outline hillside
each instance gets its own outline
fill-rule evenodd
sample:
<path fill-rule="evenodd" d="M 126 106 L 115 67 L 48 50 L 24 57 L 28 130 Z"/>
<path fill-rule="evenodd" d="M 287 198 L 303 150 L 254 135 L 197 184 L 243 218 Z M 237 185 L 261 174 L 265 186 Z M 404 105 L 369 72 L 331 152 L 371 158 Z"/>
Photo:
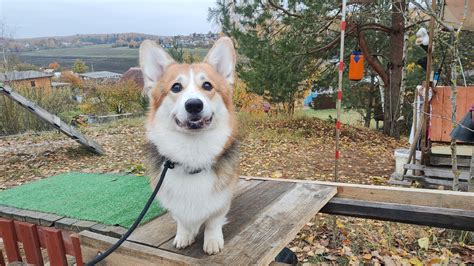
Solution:
<path fill-rule="evenodd" d="M 39 67 L 46 66 L 50 63 L 56 61 L 63 67 L 67 68 L 71 68 L 76 59 L 81 59 L 88 65 L 90 70 L 94 69 L 94 71 L 110 71 L 120 73 L 124 73 L 130 68 L 138 65 L 138 48 L 118 47 L 114 47 L 110 44 L 99 44 L 97 45 L 89 45 L 80 47 L 68 48 L 60 48 L 29 51 L 17 53 L 17 54 L 22 62 L 33 64 Z M 209 49 L 203 48 L 183 48 L 184 53 L 190 53 L 197 54 L 203 59 Z"/>

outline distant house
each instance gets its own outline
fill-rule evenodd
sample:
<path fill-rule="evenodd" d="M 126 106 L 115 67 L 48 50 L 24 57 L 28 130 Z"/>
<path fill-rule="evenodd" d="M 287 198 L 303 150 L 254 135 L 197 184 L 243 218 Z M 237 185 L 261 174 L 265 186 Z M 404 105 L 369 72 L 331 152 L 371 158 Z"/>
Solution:
<path fill-rule="evenodd" d="M 121 78 L 122 74 L 106 71 L 99 71 L 95 72 L 90 72 L 79 74 L 79 77 L 84 80 L 92 80 L 98 82 L 98 83 L 103 82 L 113 81 L 117 81 Z"/>
<path fill-rule="evenodd" d="M 51 79 L 54 74 L 50 74 L 37 71 L 13 71 L 9 72 L 0 73 L 0 81 L 8 84 L 14 87 L 21 87 L 42 88 L 51 88 Z"/>
<path fill-rule="evenodd" d="M 132 80 L 139 88 L 143 88 L 144 86 L 144 84 L 143 75 L 140 67 L 131 67 L 130 69 L 123 74 L 120 80 L 123 81 L 127 81 Z"/>
<path fill-rule="evenodd" d="M 44 69 L 43 72 L 49 74 L 53 74 L 55 71 L 55 69 Z"/>
<path fill-rule="evenodd" d="M 62 82 L 52 82 L 51 85 L 54 88 L 68 89 L 71 88 L 72 83 Z"/>
<path fill-rule="evenodd" d="M 316 97 L 312 98 L 312 108 L 316 110 L 332 109 L 336 108 L 336 103 L 333 97 L 334 93 L 334 91 L 331 87 L 330 89 L 321 90 L 317 93 Z"/>

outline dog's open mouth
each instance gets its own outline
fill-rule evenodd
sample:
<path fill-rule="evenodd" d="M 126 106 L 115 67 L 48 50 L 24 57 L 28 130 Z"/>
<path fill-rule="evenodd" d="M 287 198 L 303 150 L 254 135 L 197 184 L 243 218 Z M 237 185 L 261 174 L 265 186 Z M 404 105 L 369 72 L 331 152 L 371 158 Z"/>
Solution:
<path fill-rule="evenodd" d="M 187 121 L 182 122 L 177 118 L 175 116 L 175 121 L 178 126 L 180 127 L 194 130 L 203 128 L 209 126 L 211 123 L 213 118 L 213 114 L 209 117 L 194 116 L 188 117 Z"/>

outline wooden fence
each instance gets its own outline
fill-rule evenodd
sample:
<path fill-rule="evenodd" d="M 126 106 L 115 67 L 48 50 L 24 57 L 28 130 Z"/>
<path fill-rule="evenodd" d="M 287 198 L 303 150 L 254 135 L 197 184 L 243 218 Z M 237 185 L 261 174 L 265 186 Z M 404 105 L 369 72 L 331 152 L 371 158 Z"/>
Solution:
<path fill-rule="evenodd" d="M 20 247 L 19 243 L 22 243 L 22 247 L 24 252 L 25 262 L 29 265 L 43 265 L 45 264 L 41 250 L 46 250 L 48 259 L 50 265 L 68 265 L 66 255 L 70 255 L 76 257 L 76 264 L 80 266 L 84 265 L 82 258 L 80 243 L 78 236 L 74 233 L 70 233 L 55 228 L 40 226 L 25 222 L 14 221 L 9 219 L 0 218 L 0 238 L 3 239 L 3 243 L 8 263 L 17 262 L 23 262 L 22 254 L 20 251 Z M 0 265 L 6 265 L 4 256 L 0 248 Z"/>

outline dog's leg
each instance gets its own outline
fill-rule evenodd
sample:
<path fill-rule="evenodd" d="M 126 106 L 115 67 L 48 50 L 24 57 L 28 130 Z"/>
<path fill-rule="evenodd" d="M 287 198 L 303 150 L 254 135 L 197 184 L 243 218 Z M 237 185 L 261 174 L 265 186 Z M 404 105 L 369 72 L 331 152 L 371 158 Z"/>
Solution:
<path fill-rule="evenodd" d="M 177 232 L 174 240 L 173 243 L 174 246 L 179 249 L 184 248 L 194 243 L 195 239 L 195 237 L 199 231 L 199 229 L 202 223 L 184 223 L 178 219 L 174 219 L 177 221 Z"/>
<path fill-rule="evenodd" d="M 228 206 L 218 213 L 207 220 L 205 224 L 204 239 L 204 244 L 203 249 L 207 254 L 211 255 L 219 253 L 223 249 L 224 245 L 224 240 L 222 230 L 223 225 L 226 223 L 226 215 L 230 207 Z"/>

